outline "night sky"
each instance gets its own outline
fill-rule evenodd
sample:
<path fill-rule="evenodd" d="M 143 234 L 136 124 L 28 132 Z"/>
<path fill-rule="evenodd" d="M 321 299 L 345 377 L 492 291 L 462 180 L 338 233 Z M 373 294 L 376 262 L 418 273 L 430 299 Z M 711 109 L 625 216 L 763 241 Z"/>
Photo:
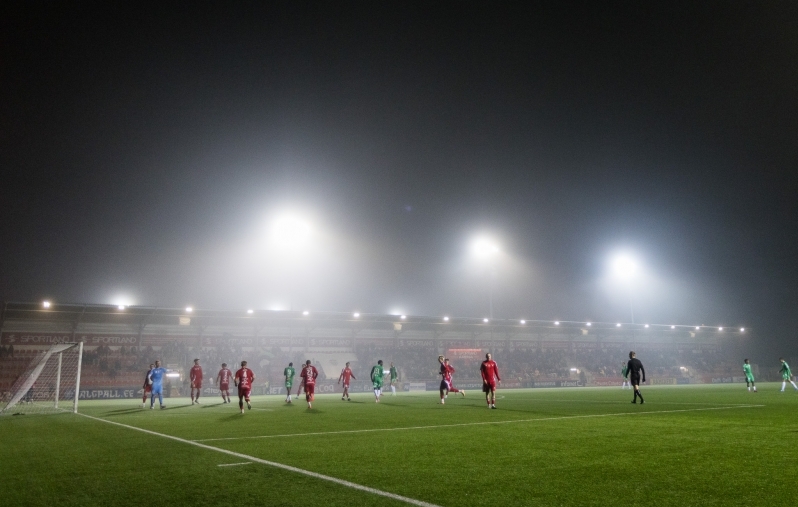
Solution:
<path fill-rule="evenodd" d="M 4 300 L 109 303 L 226 309 L 302 309 L 479 317 L 487 315 L 491 282 L 495 317 L 630 322 L 632 308 L 637 322 L 747 326 L 761 345 L 785 353 L 798 353 L 798 5 L 794 2 L 552 2 L 537 4 L 454 2 L 294 2 L 232 7 L 227 3 L 191 2 L 166 8 L 160 4 L 5 2 L 0 9 L 2 112 L 0 116 L 0 297 Z M 273 218 L 290 212 L 303 218 L 312 229 L 301 249 L 279 251 L 271 240 Z M 609 272 L 610 260 L 620 250 L 635 256 L 641 270 L 623 284 Z M 477 235 L 489 235 L 501 248 L 488 267 L 473 260 L 468 244 Z"/>

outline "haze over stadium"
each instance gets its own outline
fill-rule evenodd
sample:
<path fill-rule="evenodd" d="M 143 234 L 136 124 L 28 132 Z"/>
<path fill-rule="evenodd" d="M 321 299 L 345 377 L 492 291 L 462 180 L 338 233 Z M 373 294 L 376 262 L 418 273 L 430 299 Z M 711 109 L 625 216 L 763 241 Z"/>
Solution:
<path fill-rule="evenodd" d="M 396 307 L 409 314 L 482 316 L 488 313 L 487 274 L 467 259 L 471 239 L 490 233 L 503 248 L 493 270 L 495 315 L 508 318 L 629 320 L 627 289 L 604 280 L 610 255 L 617 250 L 633 251 L 647 271 L 633 290 L 637 320 L 758 328 L 757 338 L 794 347 L 798 273 L 786 260 L 794 257 L 795 183 L 794 111 L 791 10 L 726 6 L 721 20 L 712 5 L 642 9 L 591 5 L 524 8 L 348 6 L 304 7 L 274 4 L 230 11 L 206 6 L 190 14 L 163 6 L 154 18 L 132 6 L 6 7 L 2 160 L 7 176 L 2 188 L 0 295 L 4 300 L 108 303 L 236 309 L 298 308 L 385 313 Z M 312 224 L 306 249 L 286 255 L 269 249 L 270 224 L 288 209 Z"/>
<path fill-rule="evenodd" d="M 675 384 L 741 383 L 744 357 L 760 382 L 780 381 L 798 357 L 798 237 L 794 231 L 798 216 L 798 6 L 791 3 L 672 2 L 641 5 L 619 2 L 484 3 L 292 2 L 144 6 L 140 4 L 19 4 L 0 6 L 1 111 L 0 133 L 0 400 L 31 405 L 44 384 L 56 407 L 70 385 L 75 399 L 126 397 L 119 404 L 88 401 L 83 415 L 166 436 L 177 456 L 185 444 L 241 438 L 260 429 L 212 414 L 204 398 L 221 361 L 237 372 L 243 359 L 249 362 L 254 415 L 239 405 L 240 415 L 271 424 L 257 452 L 239 444 L 204 449 L 275 466 L 289 479 L 307 470 L 276 437 L 350 432 L 354 413 L 367 433 L 466 424 L 518 423 L 529 413 L 561 423 L 599 457 L 614 452 L 585 437 L 592 423 L 613 443 L 617 425 L 598 419 L 627 414 L 609 391 L 547 397 L 534 387 L 615 386 L 631 349 L 666 391 L 645 398 L 647 408 L 667 412 L 648 431 L 666 448 L 686 445 L 672 428 L 695 428 L 695 438 L 743 415 L 681 412 L 727 410 L 765 413 L 762 424 L 779 427 L 792 405 L 760 386 L 761 404 L 740 398 L 731 386 L 679 386 Z M 428 412 L 424 390 L 439 392 L 439 365 L 451 355 L 455 385 L 468 391 L 485 385 L 479 369 L 490 352 L 505 378 L 497 404 L 514 406 L 517 414 L 471 416 L 470 408 L 485 408 L 480 395 L 445 402 L 455 418 Z M 289 361 L 300 375 L 306 360 L 318 375 L 315 421 L 290 416 L 276 400 Z M 163 360 L 164 416 L 187 415 L 179 401 L 189 389 L 197 423 L 169 426 L 121 403 L 131 397 L 145 409 L 152 362 Z M 353 482 L 412 499 L 448 503 L 413 482 L 367 481 L 353 463 Z M 528 447 L 502 448 L 492 426 L 469 428 L 467 439 L 533 458 L 540 434 L 524 425 Z M 369 373 L 379 359 L 398 369 L 399 401 L 382 398 Z M 332 409 L 324 393 L 338 393 L 338 369 L 352 362 L 354 402 Z M 18 423 L 27 436 L 0 458 L 30 454 L 41 423 L 0 421 L 0 432 Z M 573 478 L 596 480 L 572 504 L 621 488 L 612 477 L 603 485 L 585 470 L 569 470 Z M 359 397 L 373 388 L 381 409 L 407 407 L 393 429 Z M 436 449 L 451 441 L 408 437 L 391 450 Z M 189 385 L 193 362 L 205 366 L 206 391 Z M 435 453 L 419 452 L 413 471 L 437 468 Z M 472 489 L 465 487 L 451 504 L 479 503 Z M 109 433 L 95 443 L 100 452 L 122 440 Z M 550 485 L 551 504 L 569 503 L 561 488 Z M 385 452 L 376 436 L 359 439 L 376 454 Z M 579 453 L 563 438 L 552 454 Z M 735 487 L 712 475 L 721 498 Z M 467 444 L 450 452 L 477 455 L 485 450 Z M 735 425 L 728 442 L 747 441 Z M 325 464 L 312 473 L 338 478 Z M 35 364 L 48 355 L 43 380 Z M 129 495 L 109 492 L 106 504 Z M 328 441 L 330 455 L 342 450 Z"/>

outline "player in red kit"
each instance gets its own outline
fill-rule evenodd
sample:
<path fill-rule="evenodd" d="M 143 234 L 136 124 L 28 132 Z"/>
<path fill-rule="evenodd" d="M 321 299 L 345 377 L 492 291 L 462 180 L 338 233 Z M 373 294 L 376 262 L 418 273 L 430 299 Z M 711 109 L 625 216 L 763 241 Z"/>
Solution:
<path fill-rule="evenodd" d="M 193 405 L 195 403 L 200 404 L 199 399 L 201 391 L 203 375 L 201 366 L 199 364 L 200 359 L 194 359 L 194 364 L 189 372 L 191 392 L 191 399 Z"/>
<path fill-rule="evenodd" d="M 300 376 L 304 385 L 305 394 L 309 409 L 312 408 L 312 401 L 314 401 L 315 385 L 316 379 L 318 376 L 318 372 L 316 368 L 311 365 L 311 361 L 307 360 L 305 365 L 301 371 Z"/>
<path fill-rule="evenodd" d="M 149 379 L 150 371 L 154 368 L 154 364 L 150 364 L 147 374 L 145 376 L 143 387 L 143 395 L 141 408 L 145 408 L 146 401 L 148 396 L 151 392 L 152 388 Z"/>
<path fill-rule="evenodd" d="M 347 362 L 339 377 L 338 382 L 339 384 L 343 379 L 343 389 L 342 400 L 351 401 L 349 394 L 350 379 L 356 379 L 350 367 L 350 362 Z"/>
<path fill-rule="evenodd" d="M 489 409 L 495 409 L 495 392 L 497 384 L 501 382 L 500 376 L 496 362 L 492 360 L 492 356 L 489 352 L 486 356 L 486 360 L 481 363 L 480 370 L 483 382 L 483 390 L 486 395 L 486 401 Z"/>
<path fill-rule="evenodd" d="M 439 356 L 440 370 L 439 374 L 442 376 L 440 387 L 440 403 L 445 404 L 445 399 L 449 392 L 462 394 L 465 398 L 465 391 L 457 389 L 453 384 L 452 380 L 452 376 L 455 372 L 455 370 L 449 363 L 449 359 Z"/>
<path fill-rule="evenodd" d="M 229 386 L 230 381 L 233 377 L 232 371 L 228 369 L 226 363 L 222 363 L 222 369 L 218 372 L 216 380 L 218 383 L 222 398 L 224 403 L 230 403 Z"/>
<path fill-rule="evenodd" d="M 254 383 L 255 377 L 254 373 L 247 366 L 247 361 L 241 361 L 241 367 L 235 374 L 234 379 L 234 383 L 238 388 L 239 406 L 242 415 L 244 412 L 243 406 L 245 400 L 249 410 L 251 408 L 250 397 L 252 385 Z"/>

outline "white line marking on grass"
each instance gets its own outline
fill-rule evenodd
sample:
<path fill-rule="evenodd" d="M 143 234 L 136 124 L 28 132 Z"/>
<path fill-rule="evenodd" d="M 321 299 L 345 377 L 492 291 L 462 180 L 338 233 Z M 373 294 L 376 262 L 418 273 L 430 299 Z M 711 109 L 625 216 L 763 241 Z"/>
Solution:
<path fill-rule="evenodd" d="M 426 502 L 365 486 L 337 478 L 279 463 L 212 446 L 166 434 L 153 431 L 80 413 L 78 415 L 94 420 L 126 428 L 161 437 L 213 451 L 244 459 L 319 479 L 324 480 L 357 490 L 393 499 L 421 507 L 441 507 L 437 505 Z"/>
<path fill-rule="evenodd" d="M 747 408 L 762 407 L 766 405 L 735 405 L 733 406 L 714 407 L 708 408 L 668 410 L 662 411 L 629 412 L 606 414 L 599 414 L 568 416 L 497 421 L 487 421 L 477 422 L 421 426 L 348 430 L 321 432 L 316 432 L 238 437 L 230 437 L 203 439 L 194 440 L 193 442 L 224 441 L 250 439 L 314 436 L 342 434 L 376 432 L 430 429 L 485 425 L 497 425 L 501 424 L 564 420 L 573 419 L 611 417 L 633 415 L 639 415 L 719 410 L 738 408 Z"/>
<path fill-rule="evenodd" d="M 221 467 L 237 466 L 242 465 L 249 465 L 254 463 L 252 462 L 243 462 L 239 463 L 221 464 L 220 464 L 216 466 Z"/>

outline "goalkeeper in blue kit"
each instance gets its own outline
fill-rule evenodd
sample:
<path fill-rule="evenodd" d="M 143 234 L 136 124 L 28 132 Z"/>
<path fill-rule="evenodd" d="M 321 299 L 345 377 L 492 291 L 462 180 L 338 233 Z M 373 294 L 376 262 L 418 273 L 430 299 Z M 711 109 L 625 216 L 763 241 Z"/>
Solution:
<path fill-rule="evenodd" d="M 155 361 L 155 367 L 150 372 L 148 378 L 152 388 L 151 393 L 151 400 L 150 409 L 154 408 L 155 395 L 157 394 L 159 400 L 160 408 L 164 410 L 165 406 L 163 403 L 163 380 L 166 374 L 166 369 L 161 367 L 160 361 Z"/>

